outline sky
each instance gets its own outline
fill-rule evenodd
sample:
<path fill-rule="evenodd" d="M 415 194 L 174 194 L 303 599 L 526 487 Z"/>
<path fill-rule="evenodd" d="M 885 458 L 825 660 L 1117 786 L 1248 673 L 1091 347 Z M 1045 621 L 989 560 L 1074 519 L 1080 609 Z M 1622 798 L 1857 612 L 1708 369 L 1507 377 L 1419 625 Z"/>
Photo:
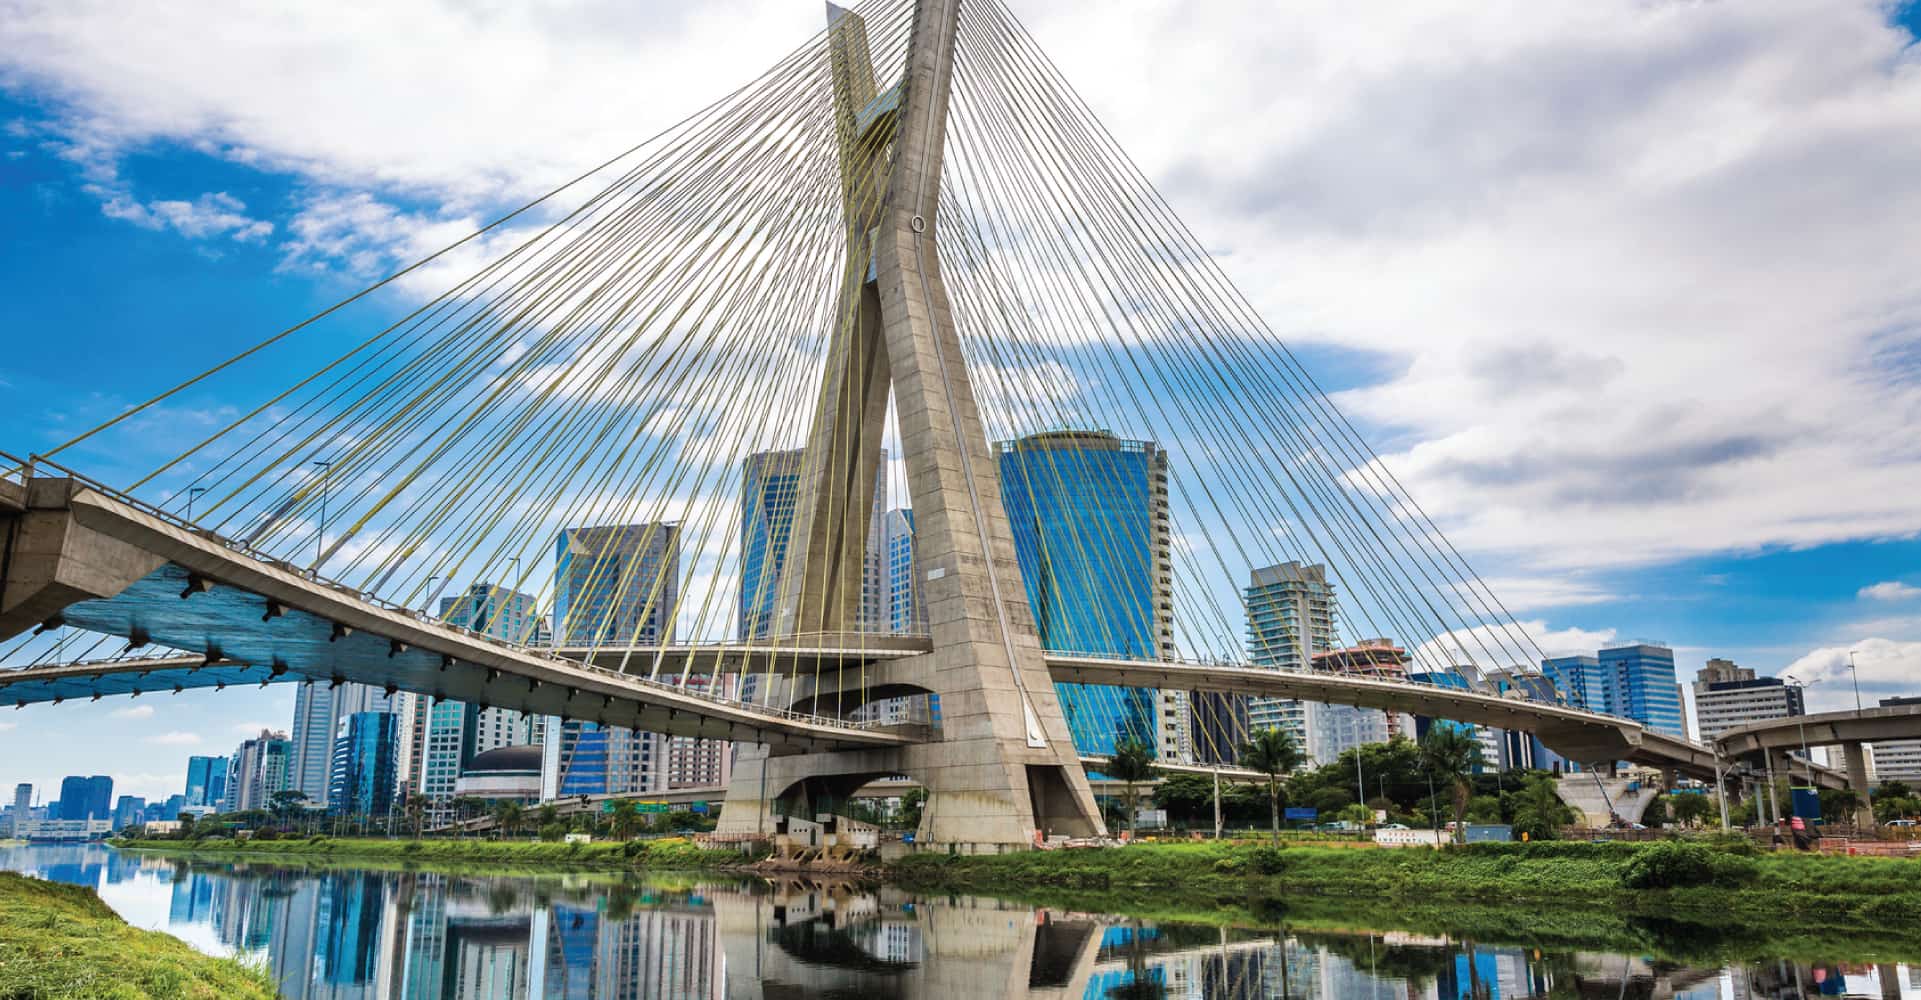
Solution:
<path fill-rule="evenodd" d="M 1484 0 L 1288 4 L 1285 18 L 1258 2 L 1100 4 L 1060 1 L 1011 6 L 1143 170 L 1541 644 L 1556 653 L 1642 636 L 1674 645 L 1683 682 L 1711 655 L 1807 681 L 1815 710 L 1852 706 L 1851 649 L 1864 698 L 1921 693 L 1921 165 L 1921 6 L 1874 1 Z M 723 95 L 820 29 L 813 0 L 687 3 L 586 0 L 562 5 L 416 3 L 276 9 L 213 1 L 144 5 L 10 0 L 0 24 L 1 273 L 0 451 L 43 449 L 294 322 Z M 121 791 L 157 798 L 180 788 L 188 753 L 228 753 L 240 738 L 291 720 L 290 688 L 9 710 L 0 719 L 0 781 L 55 785 L 65 773 L 113 773 Z M 154 427 L 155 445 L 192 427 Z"/>

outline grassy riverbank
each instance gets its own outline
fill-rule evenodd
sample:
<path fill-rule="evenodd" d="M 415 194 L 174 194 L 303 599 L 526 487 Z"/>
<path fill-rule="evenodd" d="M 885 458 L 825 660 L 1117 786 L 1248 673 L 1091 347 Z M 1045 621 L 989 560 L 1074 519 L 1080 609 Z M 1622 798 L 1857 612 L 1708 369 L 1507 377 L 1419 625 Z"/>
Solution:
<path fill-rule="evenodd" d="M 571 844 L 556 842 L 513 840 L 427 840 L 319 837 L 298 839 L 244 840 L 213 838 L 198 840 L 116 840 L 116 848 L 190 856 L 272 858 L 302 860 L 378 861 L 429 864 L 485 864 L 521 868 L 616 870 L 646 869 L 685 870 L 724 867 L 752 860 L 733 850 L 706 850 L 683 838 Z"/>
<path fill-rule="evenodd" d="M 136 929 L 125 923 L 91 890 L 0 872 L 0 997 L 45 1000 L 105 1000 L 271 998 L 278 995 L 270 976 L 235 960 L 208 957 L 168 934 Z"/>
<path fill-rule="evenodd" d="M 1274 912 L 1321 913 L 1338 922 L 1342 901 L 1387 904 L 1412 917 L 1432 909 L 1437 923 L 1453 923 L 1463 911 L 1485 906 L 1492 919 L 1520 908 L 1541 912 L 1550 923 L 1556 910 L 1571 910 L 1571 924 L 1586 925 L 1598 914 L 1611 922 L 1659 920 L 1736 929 L 1786 928 L 1797 932 L 1890 933 L 1891 940 L 1914 939 L 1921 930 L 1921 861 L 1750 853 L 1695 844 L 1604 844 L 1562 843 L 1487 845 L 1445 851 L 1348 849 L 1205 843 L 1137 845 L 1116 850 L 1082 850 L 967 857 L 915 855 L 888 867 L 888 879 L 912 890 L 981 892 L 1139 913 L 1145 904 L 1163 918 L 1239 912 L 1263 923 Z"/>

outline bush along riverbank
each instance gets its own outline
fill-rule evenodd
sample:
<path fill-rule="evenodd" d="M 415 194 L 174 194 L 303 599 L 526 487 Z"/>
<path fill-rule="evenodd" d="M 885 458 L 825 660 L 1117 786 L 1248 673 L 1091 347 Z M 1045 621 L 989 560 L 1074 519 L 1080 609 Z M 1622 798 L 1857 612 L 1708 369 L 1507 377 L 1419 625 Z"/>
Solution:
<path fill-rule="evenodd" d="M 315 860 L 409 862 L 445 864 L 483 863 L 532 868 L 697 870 L 733 867 L 753 862 L 757 857 L 736 851 L 703 848 L 684 838 L 576 843 L 512 840 L 337 838 L 320 837 L 240 840 L 216 837 L 184 840 L 144 839 L 114 841 L 117 848 L 180 855 Z"/>
<path fill-rule="evenodd" d="M 168 934 L 133 928 L 112 911 L 92 890 L 0 872 L 0 997 L 39 1000 L 169 1000 L 192 998 L 218 1000 L 278 997 L 276 986 L 264 967 L 252 967 L 235 960 L 209 957 Z"/>
<path fill-rule="evenodd" d="M 1881 927 L 1921 933 L 1921 864 L 1911 860 L 1757 853 L 1749 843 L 1733 840 L 1717 842 L 1487 844 L 1446 850 L 1283 847 L 1243 843 L 1145 844 L 1106 850 L 1074 850 L 974 856 L 912 855 L 887 867 L 887 879 L 911 890 L 1032 896 L 1039 892 L 1095 895 L 1125 911 L 1130 897 L 1142 904 L 1195 910 L 1226 905 L 1258 912 L 1274 901 L 1316 896 L 1428 905 L 1446 902 L 1538 906 L 1606 906 L 1619 913 L 1685 920 L 1794 921 L 1802 927 Z"/>

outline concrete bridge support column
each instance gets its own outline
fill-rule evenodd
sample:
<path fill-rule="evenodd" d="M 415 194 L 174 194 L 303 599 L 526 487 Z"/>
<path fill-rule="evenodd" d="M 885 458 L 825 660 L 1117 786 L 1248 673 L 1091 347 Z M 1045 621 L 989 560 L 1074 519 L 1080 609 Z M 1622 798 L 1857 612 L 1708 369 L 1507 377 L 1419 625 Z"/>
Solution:
<path fill-rule="evenodd" d="M 1861 742 L 1845 743 L 1842 748 L 1845 756 L 1848 786 L 1859 796 L 1856 812 L 1855 822 L 1858 829 L 1872 829 L 1875 825 L 1870 796 L 1870 780 L 1868 775 L 1867 746 Z"/>

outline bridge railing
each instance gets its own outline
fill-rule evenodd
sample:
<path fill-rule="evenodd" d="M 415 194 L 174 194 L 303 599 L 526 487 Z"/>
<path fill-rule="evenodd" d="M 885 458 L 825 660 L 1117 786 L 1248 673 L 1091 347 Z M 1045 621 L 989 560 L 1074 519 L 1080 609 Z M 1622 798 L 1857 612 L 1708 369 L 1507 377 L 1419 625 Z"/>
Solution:
<path fill-rule="evenodd" d="M 266 564 L 357 600 L 433 628 L 453 632 L 512 654 L 537 657 L 569 669 L 581 670 L 608 679 L 659 691 L 700 697 L 707 701 L 740 709 L 755 715 L 844 730 L 869 731 L 880 727 L 875 722 L 854 722 L 792 710 L 721 694 L 700 692 L 695 688 L 613 670 L 585 661 L 560 656 L 550 650 L 519 643 L 449 623 L 422 610 L 400 605 L 320 574 L 316 568 L 300 566 L 238 540 L 230 538 L 45 457 L 32 454 L 24 461 L 0 454 L 0 465 L 18 463 L 23 482 L 47 469 L 140 512 L 252 560 Z"/>

